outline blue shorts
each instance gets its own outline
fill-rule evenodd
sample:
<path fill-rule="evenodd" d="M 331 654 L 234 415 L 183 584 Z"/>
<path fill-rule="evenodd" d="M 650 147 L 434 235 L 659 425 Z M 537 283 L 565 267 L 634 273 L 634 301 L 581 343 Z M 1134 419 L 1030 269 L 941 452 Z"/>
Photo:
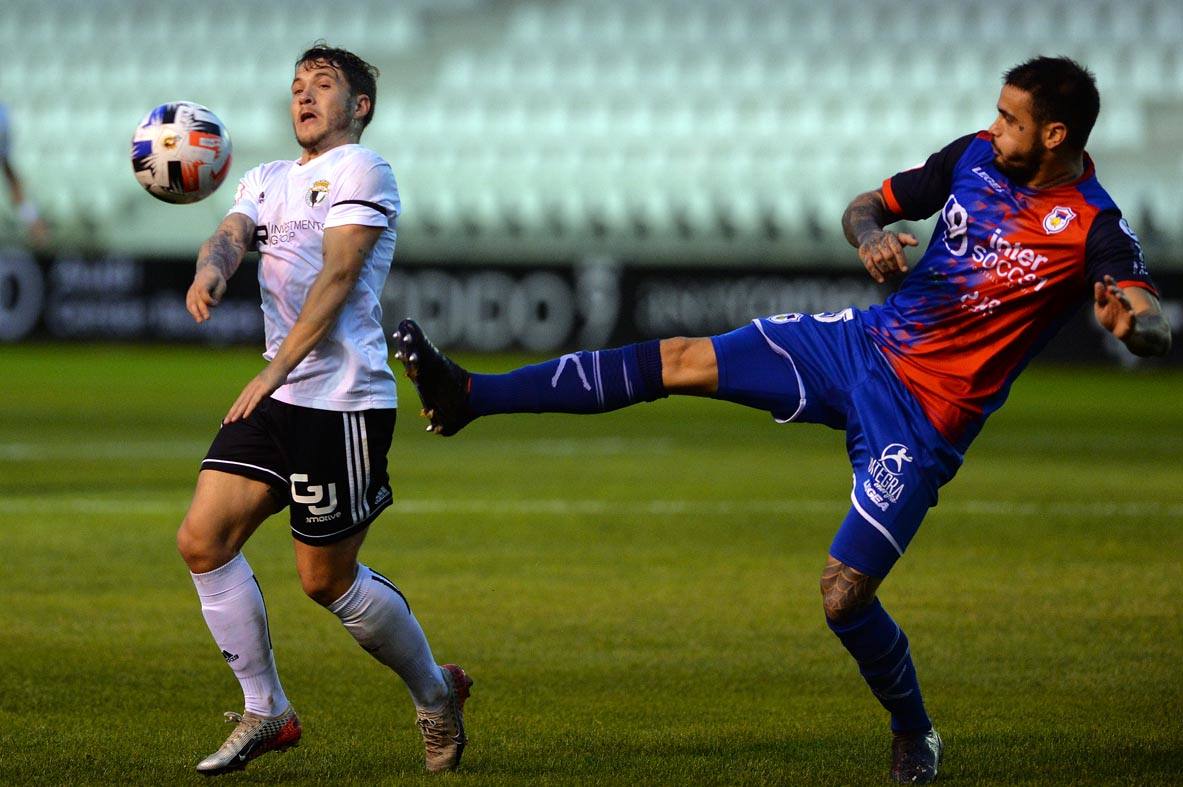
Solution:
<path fill-rule="evenodd" d="M 718 365 L 719 382 L 717 398 L 769 411 L 778 421 L 818 423 L 846 431 L 847 448 L 853 470 L 852 504 L 831 546 L 830 555 L 870 576 L 884 578 L 905 550 L 927 512 L 937 501 L 937 490 L 954 476 L 963 457 L 934 427 L 865 332 L 859 312 L 851 309 L 818 315 L 784 314 L 756 320 L 750 325 L 712 338 Z"/>

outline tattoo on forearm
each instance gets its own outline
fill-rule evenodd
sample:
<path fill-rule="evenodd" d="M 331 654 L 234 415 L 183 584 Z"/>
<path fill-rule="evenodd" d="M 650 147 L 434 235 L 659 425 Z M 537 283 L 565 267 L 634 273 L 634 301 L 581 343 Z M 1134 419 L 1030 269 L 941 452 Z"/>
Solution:
<path fill-rule="evenodd" d="M 246 250 L 225 230 L 218 230 L 202 247 L 197 262 L 197 269 L 207 266 L 212 266 L 221 273 L 224 278 L 229 278 L 237 268 Z"/>
<path fill-rule="evenodd" d="M 844 564 L 832 557 L 828 557 L 826 566 L 822 573 L 821 589 L 826 617 L 835 622 L 840 622 L 856 613 L 874 601 L 877 589 L 881 582 L 879 578 L 872 577 Z"/>
<path fill-rule="evenodd" d="M 874 192 L 867 192 L 856 197 L 849 205 L 843 215 L 842 223 L 845 236 L 849 243 L 856 248 L 860 246 L 859 238 L 868 231 L 881 230 L 889 221 L 889 217 L 880 200 Z"/>

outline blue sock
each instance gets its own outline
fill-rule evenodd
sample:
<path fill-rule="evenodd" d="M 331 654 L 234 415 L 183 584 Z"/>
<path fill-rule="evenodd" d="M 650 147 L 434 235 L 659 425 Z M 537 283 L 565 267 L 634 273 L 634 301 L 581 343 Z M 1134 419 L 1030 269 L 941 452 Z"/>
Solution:
<path fill-rule="evenodd" d="M 468 405 L 474 415 L 527 412 L 598 413 L 617 409 L 642 401 L 652 401 L 667 396 L 663 385 L 659 340 L 653 340 L 613 349 L 579 352 L 498 375 L 472 374 Z"/>
<path fill-rule="evenodd" d="M 894 732 L 917 732 L 931 730 L 932 724 L 926 712 L 906 635 L 876 599 L 874 603 L 852 621 L 840 624 L 827 621 L 830 627 L 857 662 L 861 673 L 874 695 L 891 715 L 891 727 Z"/>

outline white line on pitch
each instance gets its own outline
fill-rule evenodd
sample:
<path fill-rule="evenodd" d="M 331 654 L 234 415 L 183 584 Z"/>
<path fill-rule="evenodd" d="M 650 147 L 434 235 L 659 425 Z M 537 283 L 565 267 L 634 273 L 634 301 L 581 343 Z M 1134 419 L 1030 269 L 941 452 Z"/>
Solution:
<path fill-rule="evenodd" d="M 79 442 L 56 444 L 24 443 L 0 443 L 0 461 L 31 461 L 65 459 L 100 459 L 109 460 L 180 459 L 192 457 L 196 465 L 208 447 L 208 442 L 178 441 L 123 442 L 117 441 L 84 441 Z"/>
<path fill-rule="evenodd" d="M 208 449 L 209 442 L 181 441 L 154 441 L 132 442 L 110 441 L 86 441 L 86 442 L 51 444 L 26 442 L 0 443 L 0 462 L 39 461 L 65 459 L 99 459 L 110 460 L 179 459 L 192 458 L 195 465 Z M 542 456 L 575 457 L 667 453 L 673 450 L 674 442 L 667 438 L 541 438 L 537 439 L 482 440 L 468 441 L 468 451 L 494 451 L 500 454 L 511 451 Z"/>
<path fill-rule="evenodd" d="M 629 500 L 563 499 L 559 498 L 506 500 L 476 499 L 398 499 L 391 508 L 396 514 L 456 514 L 577 516 L 632 515 L 670 516 L 766 514 L 784 519 L 798 513 L 843 515 L 846 509 L 842 498 L 828 499 L 730 500 Z M 1043 503 L 1012 501 L 963 500 L 943 502 L 936 510 L 940 513 L 976 516 L 1020 515 L 1024 516 L 1053 515 L 1089 518 L 1125 518 L 1148 517 L 1183 518 L 1183 505 L 1139 502 L 1115 502 Z M 160 499 L 155 493 L 144 497 L 114 498 L 12 496 L 5 499 L 0 515 L 0 521 L 12 515 L 45 515 L 71 513 L 155 515 L 182 515 L 188 503 L 187 495 Z"/>

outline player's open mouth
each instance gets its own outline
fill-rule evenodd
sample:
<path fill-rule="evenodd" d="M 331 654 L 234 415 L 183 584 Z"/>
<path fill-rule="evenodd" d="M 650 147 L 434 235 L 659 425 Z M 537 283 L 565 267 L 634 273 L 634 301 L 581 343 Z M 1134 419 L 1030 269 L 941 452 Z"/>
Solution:
<path fill-rule="evenodd" d="M 305 112 L 300 114 L 299 121 L 300 123 L 304 123 L 310 120 L 314 120 L 317 116 L 313 113 L 309 112 Z"/>

